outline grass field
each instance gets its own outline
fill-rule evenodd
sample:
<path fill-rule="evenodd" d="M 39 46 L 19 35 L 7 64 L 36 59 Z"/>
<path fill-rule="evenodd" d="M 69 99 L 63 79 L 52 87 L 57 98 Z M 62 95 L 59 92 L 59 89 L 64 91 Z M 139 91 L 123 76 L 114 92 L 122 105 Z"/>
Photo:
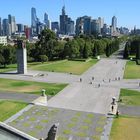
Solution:
<path fill-rule="evenodd" d="M 62 72 L 77 74 L 81 74 L 87 70 L 89 68 L 96 63 L 97 63 L 98 60 L 94 59 L 87 62 L 81 61 L 71 61 L 65 60 L 55 61 L 43 62 L 45 63 L 38 62 L 28 63 L 28 69 L 35 70 L 43 71 L 47 71 Z M 12 65 L 7 65 L 7 67 L 6 68 L 0 67 L 0 73 L 11 71 L 12 71 L 16 70 L 17 66 L 16 64 L 10 64 Z"/>
<path fill-rule="evenodd" d="M 87 62 L 77 61 L 69 61 L 65 60 L 67 61 L 59 61 L 51 63 L 47 64 L 49 63 L 38 64 L 36 63 L 35 65 L 31 64 L 29 64 L 29 69 L 43 71 L 50 71 L 59 72 L 63 72 L 75 74 L 82 74 L 84 72 L 99 60 L 92 60 Z"/>
<path fill-rule="evenodd" d="M 19 102 L 11 101 L 1 101 L 0 99 L 0 121 L 3 121 L 7 119 L 19 111 L 23 108 L 27 106 L 26 105 L 28 104 Z"/>
<path fill-rule="evenodd" d="M 121 115 L 121 117 L 114 119 L 114 120 L 111 131 L 110 140 L 140 140 L 140 118 L 128 117 L 122 117 Z"/>
<path fill-rule="evenodd" d="M 124 76 L 124 79 L 140 79 L 140 65 L 136 65 L 136 62 L 134 61 L 128 61 L 126 65 Z"/>
<path fill-rule="evenodd" d="M 126 105 L 139 106 L 140 104 L 140 92 L 132 90 L 122 89 L 121 90 L 120 98 L 122 99 L 122 104 Z"/>
<path fill-rule="evenodd" d="M 46 94 L 49 95 L 54 95 L 56 94 L 63 89 L 66 85 L 67 84 L 53 84 L 38 82 L 25 81 L 15 80 L 4 79 L 0 79 L 0 91 L 18 92 L 26 93 L 41 94 L 41 89 L 45 89 L 46 90 Z"/>
<path fill-rule="evenodd" d="M 2 67 L 0 67 L 0 73 L 11 71 L 13 71 L 17 69 L 17 64 L 9 64 L 11 65 L 7 65 L 6 68 Z"/>

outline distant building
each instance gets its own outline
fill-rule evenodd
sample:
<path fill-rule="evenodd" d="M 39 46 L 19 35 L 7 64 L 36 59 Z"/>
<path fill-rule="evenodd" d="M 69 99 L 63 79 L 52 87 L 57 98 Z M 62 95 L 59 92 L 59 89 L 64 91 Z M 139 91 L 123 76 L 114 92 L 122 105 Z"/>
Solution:
<path fill-rule="evenodd" d="M 29 40 L 31 37 L 31 28 L 27 27 L 25 29 L 26 40 L 27 38 Z"/>
<path fill-rule="evenodd" d="M 110 34 L 110 29 L 108 25 L 106 24 L 104 24 L 102 29 L 101 30 L 102 35 L 105 36 Z"/>
<path fill-rule="evenodd" d="M 49 17 L 47 13 L 46 14 L 45 12 L 44 17 L 45 28 L 51 29 L 51 20 L 50 22 Z"/>
<path fill-rule="evenodd" d="M 37 33 L 38 27 L 37 27 L 39 23 L 39 19 L 38 19 L 36 14 L 36 10 L 33 6 L 31 9 L 31 26 L 32 32 L 32 36 L 37 36 L 38 34 Z"/>
<path fill-rule="evenodd" d="M 80 18 L 77 18 L 76 23 L 76 27 L 75 31 L 76 35 L 79 35 L 84 34 L 84 22 L 82 21 L 84 21 L 82 17 L 78 17 Z"/>
<path fill-rule="evenodd" d="M 92 20 L 91 23 L 91 34 L 94 35 L 98 35 L 102 32 L 101 31 L 99 20 Z"/>
<path fill-rule="evenodd" d="M 0 44 L 7 45 L 7 36 L 0 36 Z"/>
<path fill-rule="evenodd" d="M 76 35 L 83 34 L 90 35 L 91 33 L 91 17 L 87 16 L 82 16 L 84 17 L 78 17 L 76 21 Z"/>
<path fill-rule="evenodd" d="M 98 17 L 99 27 L 99 32 L 101 35 L 101 31 L 103 27 L 104 23 L 104 19 L 100 17 Z"/>
<path fill-rule="evenodd" d="M 117 19 L 114 15 L 112 18 L 112 26 L 111 24 L 112 28 L 111 26 L 113 34 L 115 31 L 116 33 L 117 23 Z"/>
<path fill-rule="evenodd" d="M 60 32 L 59 31 L 59 23 L 57 22 L 51 22 L 51 29 L 56 33 Z"/>
<path fill-rule="evenodd" d="M 2 36 L 2 22 L 0 17 L 0 36 Z"/>
<path fill-rule="evenodd" d="M 66 35 L 71 34 L 75 33 L 74 32 L 74 21 L 72 21 L 70 17 L 69 18 L 67 14 L 66 16 L 65 7 L 66 6 L 63 6 L 62 11 L 62 15 L 60 15 L 60 34 Z"/>
<path fill-rule="evenodd" d="M 15 34 L 16 30 L 16 24 L 15 17 L 10 15 L 8 15 L 9 29 L 9 35 L 11 35 Z"/>
<path fill-rule="evenodd" d="M 3 36 L 9 36 L 10 35 L 9 30 L 9 26 L 10 28 L 9 24 L 8 19 L 3 19 L 3 27 L 2 25 L 3 31 Z"/>
<path fill-rule="evenodd" d="M 17 32 L 24 32 L 24 25 L 22 24 L 17 24 Z"/>

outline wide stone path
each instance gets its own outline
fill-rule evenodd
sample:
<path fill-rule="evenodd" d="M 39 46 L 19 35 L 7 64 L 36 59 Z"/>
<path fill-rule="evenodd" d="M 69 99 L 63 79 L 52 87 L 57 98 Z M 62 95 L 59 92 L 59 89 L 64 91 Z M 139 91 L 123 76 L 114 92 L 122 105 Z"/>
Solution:
<path fill-rule="evenodd" d="M 29 94 L 22 93 L 18 93 L 6 92 L 0 91 L 0 99 L 9 100 L 23 101 L 22 102 L 30 103 L 35 100 L 35 99 L 39 97 L 39 95 Z"/>
<path fill-rule="evenodd" d="M 48 106 L 51 107 L 63 108 L 68 109 L 80 111 L 91 112 L 105 114 L 107 114 L 109 110 L 110 104 L 112 100 L 112 96 L 118 98 L 120 91 L 119 87 L 120 83 L 120 81 L 114 79 L 120 77 L 121 80 L 123 76 L 123 68 L 125 64 L 125 61 L 121 60 L 112 59 L 102 59 L 102 60 L 98 62 L 95 66 L 92 67 L 82 75 L 81 74 L 82 82 L 74 82 L 67 87 L 62 91 L 54 97 L 48 101 Z M 94 80 L 92 80 L 92 77 L 94 77 Z M 89 83 L 92 81 L 92 84 Z M 100 84 L 100 87 L 97 86 Z M 110 78 L 110 83 L 109 81 Z"/>

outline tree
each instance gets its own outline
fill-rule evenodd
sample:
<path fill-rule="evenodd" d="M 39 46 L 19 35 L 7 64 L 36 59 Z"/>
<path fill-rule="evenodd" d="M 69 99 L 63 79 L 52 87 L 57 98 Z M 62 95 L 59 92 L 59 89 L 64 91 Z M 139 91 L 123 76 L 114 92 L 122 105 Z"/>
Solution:
<path fill-rule="evenodd" d="M 48 57 L 45 55 L 40 55 L 39 57 L 41 62 L 43 63 L 47 61 L 48 61 Z"/>
<path fill-rule="evenodd" d="M 137 41 L 136 50 L 136 59 L 140 59 L 140 41 Z"/>
<path fill-rule="evenodd" d="M 129 57 L 129 42 L 126 42 L 125 49 L 124 48 L 123 58 L 126 59 Z"/>
<path fill-rule="evenodd" d="M 108 44 L 106 48 L 106 56 L 109 57 L 111 53 L 110 50 L 110 44 Z"/>
<path fill-rule="evenodd" d="M 88 58 L 89 55 L 87 46 L 85 44 L 83 52 L 83 58 Z"/>

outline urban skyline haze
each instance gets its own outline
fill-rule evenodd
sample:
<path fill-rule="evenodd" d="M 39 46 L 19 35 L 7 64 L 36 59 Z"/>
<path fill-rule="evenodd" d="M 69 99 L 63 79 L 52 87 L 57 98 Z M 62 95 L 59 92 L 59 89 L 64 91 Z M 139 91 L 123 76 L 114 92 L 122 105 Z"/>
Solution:
<path fill-rule="evenodd" d="M 85 15 L 90 16 L 95 19 L 99 17 L 103 17 L 106 23 L 110 25 L 111 23 L 111 19 L 114 15 L 117 17 L 118 21 L 118 27 L 122 26 L 125 27 L 131 28 L 131 29 L 136 25 L 137 28 L 140 28 L 140 23 L 138 20 L 138 16 L 137 16 L 139 11 L 140 1 L 138 0 L 129 1 L 123 0 L 125 1 L 119 0 L 115 1 L 109 0 L 82 0 L 83 1 L 77 0 L 28 0 L 21 1 L 17 0 L 9 1 L 1 1 L 0 12 L 0 16 L 2 19 L 7 18 L 8 14 L 10 14 L 16 17 L 16 23 L 21 23 L 26 24 L 30 26 L 31 24 L 31 7 L 35 7 L 37 11 L 37 15 L 41 22 L 42 20 L 43 22 L 43 17 L 45 12 L 48 14 L 51 21 L 59 21 L 59 16 L 61 13 L 62 7 L 65 3 L 66 11 L 66 13 L 75 21 L 77 17 L 83 16 Z"/>

